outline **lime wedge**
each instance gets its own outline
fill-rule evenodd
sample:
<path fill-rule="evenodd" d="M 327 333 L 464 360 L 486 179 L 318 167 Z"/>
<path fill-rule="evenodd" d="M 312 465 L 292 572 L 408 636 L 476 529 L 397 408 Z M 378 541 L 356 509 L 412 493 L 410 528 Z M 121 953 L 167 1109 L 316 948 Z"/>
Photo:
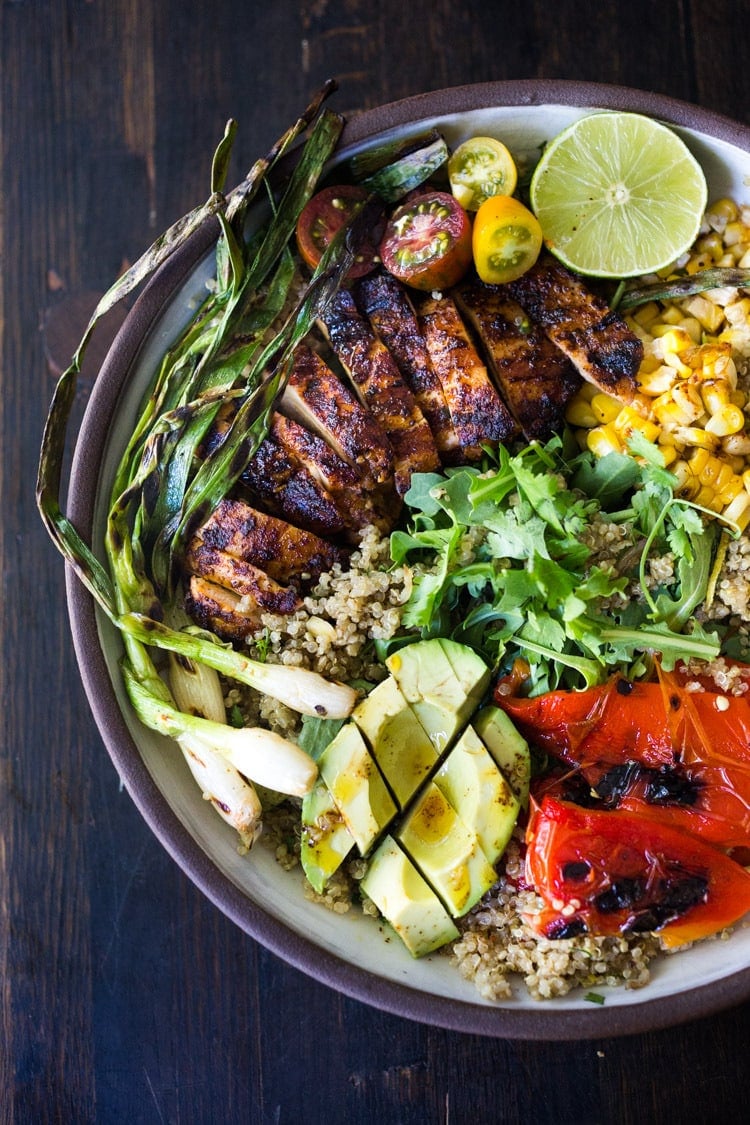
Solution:
<path fill-rule="evenodd" d="M 680 137 L 664 125 L 639 114 L 602 111 L 580 118 L 555 137 L 546 147 L 530 182 L 530 201 L 542 227 L 545 243 L 550 251 L 573 271 L 597 277 L 628 277 L 652 272 L 670 265 L 695 241 L 707 203 L 707 187 L 703 171 Z"/>

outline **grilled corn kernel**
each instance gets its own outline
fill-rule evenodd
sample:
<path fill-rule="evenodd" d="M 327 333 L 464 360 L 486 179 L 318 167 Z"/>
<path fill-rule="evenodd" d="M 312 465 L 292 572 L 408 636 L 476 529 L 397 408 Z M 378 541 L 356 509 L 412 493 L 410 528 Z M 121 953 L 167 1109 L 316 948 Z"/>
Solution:
<path fill-rule="evenodd" d="M 722 439 L 721 444 L 723 452 L 729 456 L 750 457 L 750 436 L 745 432 L 739 432 Z"/>
<path fill-rule="evenodd" d="M 587 438 L 587 445 L 590 451 L 601 458 L 612 452 L 624 453 L 624 448 L 617 434 L 611 425 L 601 425 L 588 431 Z"/>
<path fill-rule="evenodd" d="M 744 429 L 745 418 L 741 409 L 728 403 L 711 415 L 705 424 L 705 429 L 710 433 L 723 437 L 738 433 Z"/>
<path fill-rule="evenodd" d="M 683 459 L 676 459 L 671 466 L 671 471 L 677 481 L 677 490 L 680 494 L 689 496 L 690 492 L 698 488 L 698 478 L 692 470 L 691 464 Z"/>
<path fill-rule="evenodd" d="M 738 207 L 734 201 L 728 198 L 722 198 L 712 203 L 706 214 L 706 219 L 710 228 L 721 233 L 725 228 L 728 222 L 736 220 L 739 215 Z"/>
<path fill-rule="evenodd" d="M 640 432 L 649 442 L 655 442 L 659 433 L 659 426 L 645 418 L 636 410 L 631 407 L 622 407 L 612 423 L 617 433 L 626 438 L 635 431 Z"/>
<path fill-rule="evenodd" d="M 730 403 L 731 388 L 726 380 L 714 378 L 704 379 L 700 386 L 700 394 L 706 410 L 709 414 L 713 414 Z"/>
<path fill-rule="evenodd" d="M 677 449 L 672 445 L 660 445 L 659 447 L 663 460 L 664 466 L 668 468 L 674 463 L 676 463 L 678 456 Z"/>
<path fill-rule="evenodd" d="M 683 307 L 692 317 L 696 318 L 704 329 L 713 334 L 720 328 L 724 318 L 724 313 L 722 308 L 702 295 L 698 294 L 683 302 Z"/>
<path fill-rule="evenodd" d="M 676 444 L 681 444 L 687 447 L 693 447 L 706 449 L 712 452 L 718 448 L 719 444 L 719 438 L 700 427 L 694 427 L 681 425 L 674 428 L 673 432 Z"/>
<path fill-rule="evenodd" d="M 565 414 L 566 420 L 573 426 L 589 429 L 598 425 L 601 420 L 592 410 L 589 402 L 581 397 L 576 395 L 568 404 Z"/>
<path fill-rule="evenodd" d="M 691 498 L 696 504 L 713 512 L 717 513 L 721 511 L 724 506 L 712 488 L 704 485 L 700 487 L 699 491 Z"/>
<path fill-rule="evenodd" d="M 705 471 L 712 457 L 707 449 L 696 448 L 691 455 L 689 463 L 692 472 L 698 477 Z"/>
<path fill-rule="evenodd" d="M 673 368 L 666 365 L 660 365 L 651 371 L 644 371 L 642 366 L 638 374 L 638 383 L 641 391 L 646 395 L 658 396 L 668 391 L 676 381 L 677 374 Z"/>
<path fill-rule="evenodd" d="M 750 493 L 744 492 L 740 492 L 736 497 L 722 512 L 723 517 L 736 525 L 740 531 L 744 530 L 750 521 Z"/>
<path fill-rule="evenodd" d="M 606 424 L 614 421 L 621 409 L 621 404 L 615 399 L 608 395 L 603 393 L 598 393 L 591 400 L 590 406 L 599 423 Z"/>

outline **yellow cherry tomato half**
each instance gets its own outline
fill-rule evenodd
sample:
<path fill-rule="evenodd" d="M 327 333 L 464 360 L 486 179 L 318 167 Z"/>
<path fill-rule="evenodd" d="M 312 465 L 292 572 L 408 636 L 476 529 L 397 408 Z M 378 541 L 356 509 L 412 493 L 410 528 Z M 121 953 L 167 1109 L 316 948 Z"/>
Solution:
<path fill-rule="evenodd" d="M 497 195 L 512 195 L 517 185 L 517 169 L 511 153 L 503 143 L 491 137 L 476 136 L 467 140 L 454 151 L 448 162 L 448 174 L 452 192 L 457 201 L 467 210 L 476 211 L 487 198 Z"/>
<path fill-rule="evenodd" d="M 479 209 L 474 220 L 472 245 L 475 268 L 482 281 L 491 284 L 503 284 L 516 279 L 528 270 L 538 258 L 542 244 L 542 229 L 535 215 L 516 198 L 507 196 L 493 196 L 486 200 Z"/>

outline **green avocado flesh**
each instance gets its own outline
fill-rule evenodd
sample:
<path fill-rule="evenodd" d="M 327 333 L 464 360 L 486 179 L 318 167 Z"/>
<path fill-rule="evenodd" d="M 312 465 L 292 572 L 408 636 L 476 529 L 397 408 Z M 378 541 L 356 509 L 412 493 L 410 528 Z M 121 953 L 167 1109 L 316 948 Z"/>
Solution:
<path fill-rule="evenodd" d="M 434 639 L 409 645 L 394 653 L 385 662 L 406 700 L 411 706 L 438 753 L 442 753 L 450 744 L 477 708 L 489 684 L 490 672 L 483 660 L 470 649 L 453 641 L 442 639 Z"/>
<path fill-rule="evenodd" d="M 519 801 L 505 777 L 471 725 L 463 733 L 435 775 L 433 781 L 464 822 L 472 827 L 489 862 L 494 864 L 503 853 L 514 828 L 519 812 Z"/>
<path fill-rule="evenodd" d="M 496 881 L 496 874 L 483 851 L 476 832 L 465 824 L 436 784 L 428 782 L 423 788 L 397 832 L 398 840 L 441 898 L 454 918 L 464 915 Z"/>
<path fill-rule="evenodd" d="M 327 786 L 319 778 L 311 792 L 304 797 L 302 805 L 301 828 L 301 862 L 308 880 L 318 894 L 322 894 L 326 884 L 354 846 L 354 838 L 347 827 Z"/>
<path fill-rule="evenodd" d="M 531 765 L 528 743 L 518 731 L 506 713 L 496 706 L 487 706 L 477 713 L 472 721 L 472 725 L 492 756 L 496 764 L 506 777 L 522 807 L 526 807 L 528 800 Z"/>
<path fill-rule="evenodd" d="M 459 933 L 453 921 L 432 889 L 392 837 L 386 836 L 371 859 L 367 872 L 360 884 L 362 892 L 373 901 L 414 957 L 420 957 L 457 938 Z"/>
<path fill-rule="evenodd" d="M 412 708 L 406 701 L 393 678 L 390 677 L 381 683 L 357 706 L 352 715 L 353 721 L 363 734 L 379 767 L 402 809 L 406 805 L 435 764 L 438 757 L 433 745 Z"/>
<path fill-rule="evenodd" d="M 391 675 L 368 693 L 320 756 L 318 783 L 302 804 L 302 865 L 313 888 L 320 893 L 354 846 L 369 864 L 360 885 L 415 958 L 431 952 L 459 935 L 453 920 L 466 914 L 496 881 L 494 865 L 503 853 L 515 825 L 520 807 L 528 798 L 529 748 L 502 711 L 492 706 L 479 710 L 490 682 L 490 669 L 471 649 L 450 640 L 434 639 L 410 644 L 391 655 L 385 663 Z"/>
<path fill-rule="evenodd" d="M 359 729 L 352 723 L 348 723 L 340 729 L 319 760 L 320 775 L 327 787 L 362 855 L 366 854 L 396 814 L 397 807 Z"/>

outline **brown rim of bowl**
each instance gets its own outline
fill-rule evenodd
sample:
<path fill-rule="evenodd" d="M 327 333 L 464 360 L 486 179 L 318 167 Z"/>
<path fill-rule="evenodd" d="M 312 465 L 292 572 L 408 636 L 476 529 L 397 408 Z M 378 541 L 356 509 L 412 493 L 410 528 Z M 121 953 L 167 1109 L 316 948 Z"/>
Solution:
<path fill-rule="evenodd" d="M 671 996 L 611 1008 L 592 1004 L 591 1011 L 555 1009 L 554 1001 L 534 1009 L 515 1009 L 434 996 L 374 975 L 324 950 L 269 915 L 247 897 L 214 865 L 174 814 L 149 773 L 124 721 L 99 643 L 94 601 L 68 567 L 65 584 L 73 639 L 85 691 L 105 745 L 128 792 L 154 834 L 196 886 L 240 928 L 286 962 L 345 995 L 396 1015 L 457 1031 L 492 1037 L 555 1041 L 614 1037 L 658 1029 L 719 1012 L 750 997 L 750 967 L 720 981 Z M 342 140 L 342 151 L 386 130 L 426 118 L 495 106 L 559 105 L 627 109 L 686 126 L 750 151 L 750 129 L 724 117 L 664 96 L 616 86 L 548 80 L 525 80 L 463 86 L 418 95 L 357 114 L 347 123 Z M 217 237 L 218 225 L 213 220 L 203 225 L 180 250 L 171 257 L 148 284 L 130 311 L 101 368 L 77 440 L 70 477 L 68 516 L 84 537 L 90 540 L 101 462 L 122 386 L 144 340 L 190 271 L 201 261 Z"/>

